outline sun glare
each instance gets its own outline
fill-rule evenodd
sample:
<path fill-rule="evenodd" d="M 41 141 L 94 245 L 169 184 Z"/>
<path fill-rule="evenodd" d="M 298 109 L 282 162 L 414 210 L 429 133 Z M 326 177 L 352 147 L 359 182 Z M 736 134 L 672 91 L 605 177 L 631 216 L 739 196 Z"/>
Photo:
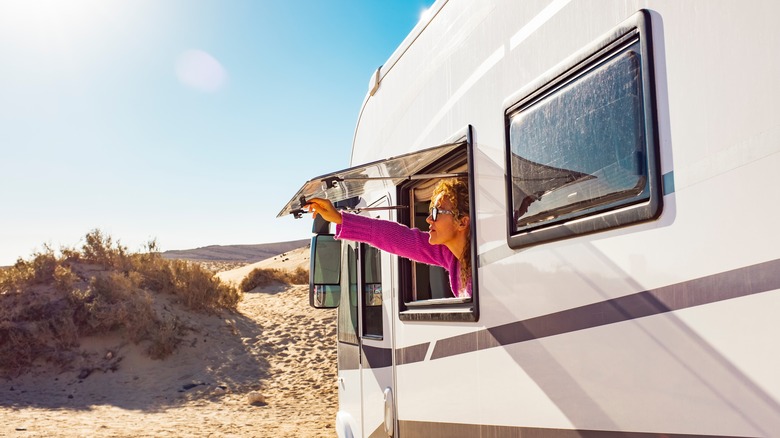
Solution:
<path fill-rule="evenodd" d="M 49 42 L 63 38 L 72 39 L 81 35 L 90 33 L 98 26 L 106 12 L 121 2 L 102 2 L 98 0 L 70 0 L 66 1 L 50 0 L 1 0 L 0 5 L 0 34 L 17 44 L 41 42 Z"/>
<path fill-rule="evenodd" d="M 176 72 L 177 76 L 182 83 L 197 90 L 205 92 L 216 92 L 223 88 L 227 80 L 227 73 L 221 64 L 210 54 L 201 50 L 192 49 L 186 51 L 180 55 L 176 61 Z"/>

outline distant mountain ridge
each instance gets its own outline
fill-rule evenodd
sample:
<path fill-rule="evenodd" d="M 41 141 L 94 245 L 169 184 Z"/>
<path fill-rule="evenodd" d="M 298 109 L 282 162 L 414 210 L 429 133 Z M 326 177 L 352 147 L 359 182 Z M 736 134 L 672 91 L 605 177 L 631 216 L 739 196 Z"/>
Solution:
<path fill-rule="evenodd" d="M 192 249 L 184 250 L 172 250 L 161 252 L 162 257 L 166 259 L 175 259 L 197 261 L 218 261 L 241 262 L 252 263 L 264 260 L 292 250 L 304 247 L 310 244 L 310 239 L 274 243 L 260 244 L 230 245 L 214 245 Z"/>

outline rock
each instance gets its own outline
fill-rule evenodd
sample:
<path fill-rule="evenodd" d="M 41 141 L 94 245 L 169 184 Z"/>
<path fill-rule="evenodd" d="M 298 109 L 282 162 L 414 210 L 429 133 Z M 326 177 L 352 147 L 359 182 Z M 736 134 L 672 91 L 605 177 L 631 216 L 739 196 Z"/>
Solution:
<path fill-rule="evenodd" d="M 195 383 L 189 383 L 182 386 L 182 390 L 178 391 L 181 392 L 186 391 L 198 386 L 205 385 L 207 385 L 207 383 L 202 382 L 199 382 Z"/>
<path fill-rule="evenodd" d="M 247 397 L 248 403 L 253 405 L 258 404 L 262 405 L 266 404 L 266 400 L 264 395 L 261 393 L 257 391 L 253 391 L 249 393 L 248 393 Z"/>

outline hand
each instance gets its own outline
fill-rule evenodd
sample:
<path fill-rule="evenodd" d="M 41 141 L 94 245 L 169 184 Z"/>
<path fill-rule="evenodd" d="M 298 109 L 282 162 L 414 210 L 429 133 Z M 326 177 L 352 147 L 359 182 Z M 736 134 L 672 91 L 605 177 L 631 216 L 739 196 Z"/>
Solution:
<path fill-rule="evenodd" d="M 324 219 L 329 222 L 340 224 L 342 223 L 342 215 L 329 200 L 320 198 L 311 198 L 306 205 L 307 210 L 313 213 L 312 217 L 314 218 L 318 214 Z"/>

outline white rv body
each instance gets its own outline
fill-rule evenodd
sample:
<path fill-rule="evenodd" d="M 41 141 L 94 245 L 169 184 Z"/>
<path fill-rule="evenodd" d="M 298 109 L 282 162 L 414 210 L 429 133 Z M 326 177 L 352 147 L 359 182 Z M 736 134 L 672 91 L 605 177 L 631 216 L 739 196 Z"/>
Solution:
<path fill-rule="evenodd" d="M 374 77 L 357 122 L 350 166 L 359 166 L 461 140 L 470 126 L 473 143 L 473 212 L 477 260 L 476 321 L 401 319 L 400 257 L 381 253 L 383 337 L 361 337 L 352 354 L 357 367 L 339 366 L 338 435 L 361 437 L 537 436 L 541 437 L 780 436 L 780 289 L 780 202 L 775 187 L 780 161 L 780 30 L 780 1 L 478 0 L 436 1 L 429 19 L 420 23 Z M 649 17 L 652 45 L 659 168 L 663 180 L 662 209 L 652 220 L 519 248 L 509 247 L 507 228 L 507 110 L 532 89 L 641 10 Z M 361 200 L 396 205 L 397 189 L 390 180 L 366 188 Z M 398 209 L 365 213 L 396 221 Z M 367 357 L 380 351 L 386 360 L 369 364 Z M 648 302 L 655 311 L 633 311 Z M 512 331 L 524 327 L 529 331 L 523 337 Z M 340 365 L 346 344 L 339 342 Z"/>

